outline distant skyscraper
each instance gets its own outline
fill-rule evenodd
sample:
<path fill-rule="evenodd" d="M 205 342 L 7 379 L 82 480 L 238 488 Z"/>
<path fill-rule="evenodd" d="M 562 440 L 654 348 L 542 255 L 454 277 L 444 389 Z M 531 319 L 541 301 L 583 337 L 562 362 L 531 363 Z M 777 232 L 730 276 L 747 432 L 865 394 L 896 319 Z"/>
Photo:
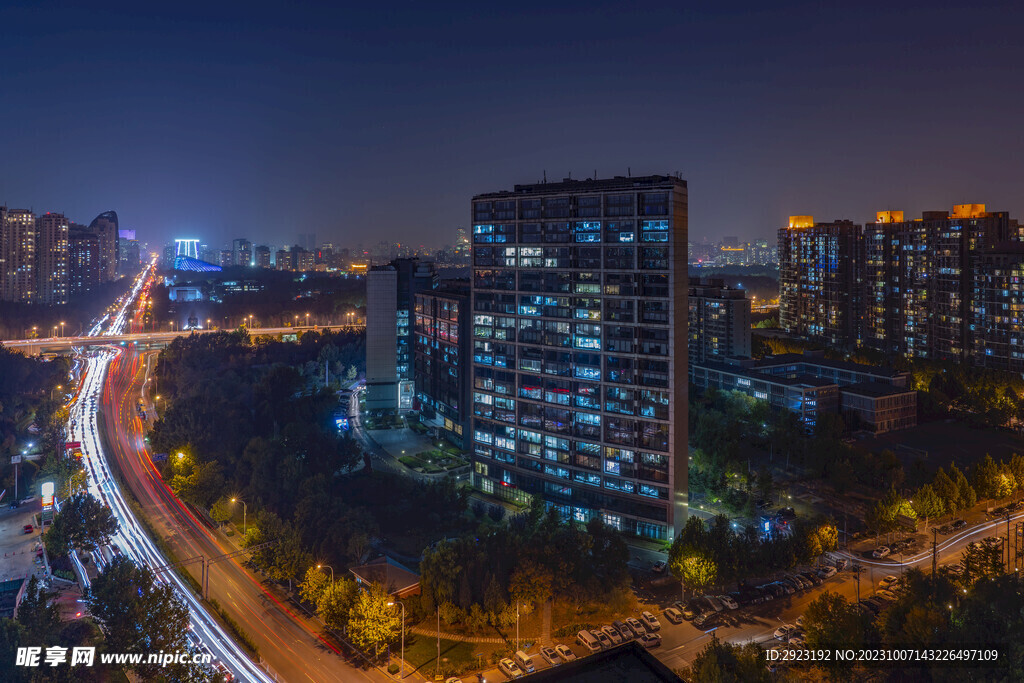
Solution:
<path fill-rule="evenodd" d="M 232 252 L 233 254 L 232 261 L 232 265 L 247 267 L 251 266 L 252 262 L 252 244 L 249 240 L 242 238 L 233 240 Z"/>
<path fill-rule="evenodd" d="M 107 211 L 97 216 L 90 224 L 89 229 L 93 231 L 98 235 L 100 243 L 100 259 L 101 277 L 103 282 L 114 280 L 117 276 L 117 269 L 119 257 L 119 232 L 118 217 L 115 211 Z"/>
<path fill-rule="evenodd" d="M 36 253 L 37 249 L 37 233 L 34 213 L 28 210 L 10 209 L 0 206 L 0 278 L 0 300 L 33 303 L 37 301 Z"/>
<path fill-rule="evenodd" d="M 814 223 L 812 216 L 791 216 L 788 226 L 780 229 L 778 234 L 779 256 L 780 327 L 786 331 L 838 348 L 849 348 L 858 345 L 861 327 L 863 244 L 861 226 L 845 220 L 828 223 Z"/>
<path fill-rule="evenodd" d="M 473 263 L 473 484 L 487 493 L 524 504 L 539 496 L 565 518 L 580 522 L 596 519 L 615 529 L 651 539 L 670 540 L 686 522 L 688 501 L 686 253 L 688 208 L 686 182 L 668 175 L 519 185 L 512 190 L 475 196 L 472 201 Z"/>
<path fill-rule="evenodd" d="M 37 281 L 38 303 L 57 305 L 67 304 L 68 299 L 68 289 L 69 222 L 63 214 L 49 212 L 36 218 L 37 242 Z M 102 237 L 99 245 L 103 247 Z M 116 257 L 113 264 L 116 266 Z"/>
<path fill-rule="evenodd" d="M 300 233 L 298 236 L 298 245 L 307 251 L 311 252 L 315 252 L 318 246 L 317 241 L 316 233 Z"/>
<path fill-rule="evenodd" d="M 219 264 L 222 268 L 226 268 L 231 267 L 234 263 L 234 254 L 233 250 L 224 249 L 220 251 L 219 258 Z"/>
<path fill-rule="evenodd" d="M 141 264 L 140 246 L 136 238 L 136 230 L 119 230 L 118 237 L 118 272 L 123 275 L 132 275 L 136 274 Z"/>
<path fill-rule="evenodd" d="M 71 224 L 69 231 L 69 292 L 71 296 L 94 291 L 101 281 L 100 237 L 97 233 L 82 225 Z M 128 240 L 120 240 L 119 248 L 128 246 Z"/>

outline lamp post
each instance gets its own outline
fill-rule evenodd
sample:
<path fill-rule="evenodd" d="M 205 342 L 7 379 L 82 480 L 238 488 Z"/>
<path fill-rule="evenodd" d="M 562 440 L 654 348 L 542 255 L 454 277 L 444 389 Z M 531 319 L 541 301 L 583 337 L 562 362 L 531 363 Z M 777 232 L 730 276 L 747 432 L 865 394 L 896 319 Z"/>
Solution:
<path fill-rule="evenodd" d="M 317 569 L 321 569 L 325 568 L 330 569 L 331 573 L 331 579 L 333 585 L 334 579 L 334 572 L 333 567 L 327 565 L 319 564 L 318 563 L 317 568 Z"/>
<path fill-rule="evenodd" d="M 65 322 L 63 321 L 60 322 L 61 334 L 62 339 L 64 336 L 64 330 Z"/>
<path fill-rule="evenodd" d="M 63 385 L 56 385 L 54 388 L 56 390 L 61 390 L 63 389 Z M 51 400 L 53 397 L 53 389 L 51 391 Z"/>
<path fill-rule="evenodd" d="M 402 607 L 402 624 L 401 647 L 401 655 L 400 672 L 399 676 L 400 680 L 404 677 L 404 637 L 406 616 L 404 603 L 399 600 L 395 601 Z M 389 602 L 387 606 L 395 606 L 395 602 Z"/>
<path fill-rule="evenodd" d="M 233 503 L 237 502 L 241 502 L 243 506 L 243 536 L 245 536 L 247 532 L 246 522 L 247 514 L 247 507 L 245 501 L 237 498 L 232 498 L 231 501 Z"/>
<path fill-rule="evenodd" d="M 306 325 L 308 328 L 309 324 L 309 319 L 310 315 L 308 312 L 305 314 L 306 320 Z"/>

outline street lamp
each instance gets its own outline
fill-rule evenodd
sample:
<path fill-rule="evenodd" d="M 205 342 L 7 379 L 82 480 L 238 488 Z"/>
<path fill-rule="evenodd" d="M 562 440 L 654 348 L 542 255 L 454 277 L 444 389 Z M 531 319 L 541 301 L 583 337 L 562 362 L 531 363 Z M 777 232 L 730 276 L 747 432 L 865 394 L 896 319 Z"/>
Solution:
<path fill-rule="evenodd" d="M 401 655 L 400 672 L 399 676 L 400 680 L 404 677 L 404 638 L 406 615 L 404 603 L 403 604 L 400 600 L 396 602 L 402 607 L 402 624 L 401 647 Z M 395 606 L 395 602 L 389 602 L 387 606 Z"/>
<path fill-rule="evenodd" d="M 309 319 L 310 315 L 308 312 L 305 314 L 306 320 L 306 325 L 308 328 L 309 324 Z"/>
<path fill-rule="evenodd" d="M 334 579 L 334 572 L 333 567 L 327 565 L 319 564 L 318 563 L 317 568 L 317 569 L 321 569 L 325 568 L 330 569 L 331 573 L 331 579 L 333 585 Z"/>
<path fill-rule="evenodd" d="M 246 522 L 247 516 L 247 507 L 245 501 L 237 498 L 232 498 L 231 503 L 240 502 L 243 504 L 243 536 L 245 536 L 247 532 Z"/>
<path fill-rule="evenodd" d="M 63 339 L 64 335 L 64 330 L 65 322 L 63 321 L 60 322 L 61 332 L 61 336 Z"/>

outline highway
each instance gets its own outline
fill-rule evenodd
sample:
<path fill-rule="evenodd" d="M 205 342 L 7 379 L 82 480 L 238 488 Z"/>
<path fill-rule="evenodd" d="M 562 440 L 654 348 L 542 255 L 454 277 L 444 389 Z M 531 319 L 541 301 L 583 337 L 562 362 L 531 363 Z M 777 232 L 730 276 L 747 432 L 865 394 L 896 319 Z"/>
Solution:
<path fill-rule="evenodd" d="M 111 544 L 136 562 L 153 568 L 159 581 L 170 583 L 188 606 L 190 614 L 190 642 L 198 648 L 211 653 L 219 666 L 233 673 L 238 680 L 268 682 L 274 679 L 253 663 L 204 608 L 175 573 L 159 569 L 167 565 L 167 559 L 160 553 L 139 524 L 110 473 L 98 430 L 96 406 L 101 396 L 108 365 L 118 352 L 107 350 L 89 355 L 79 367 L 84 371 L 79 388 L 69 405 L 69 422 L 67 428 L 69 441 L 80 441 L 89 492 L 108 505 L 121 527 Z M 91 331 L 95 334 L 117 330 L 128 316 L 132 305 L 150 272 L 148 267 L 137 279 L 129 296 L 124 298 L 118 311 L 99 322 Z M 97 562 L 101 564 L 100 554 L 96 554 Z"/>

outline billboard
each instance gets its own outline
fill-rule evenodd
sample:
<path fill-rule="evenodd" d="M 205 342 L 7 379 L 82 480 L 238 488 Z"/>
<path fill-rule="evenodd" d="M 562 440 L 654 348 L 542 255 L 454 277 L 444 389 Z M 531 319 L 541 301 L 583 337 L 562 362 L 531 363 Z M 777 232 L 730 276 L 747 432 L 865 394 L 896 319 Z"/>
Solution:
<path fill-rule="evenodd" d="M 55 486 L 52 481 L 42 482 L 41 490 L 42 496 L 42 503 L 44 510 L 51 508 L 53 504 Z"/>

